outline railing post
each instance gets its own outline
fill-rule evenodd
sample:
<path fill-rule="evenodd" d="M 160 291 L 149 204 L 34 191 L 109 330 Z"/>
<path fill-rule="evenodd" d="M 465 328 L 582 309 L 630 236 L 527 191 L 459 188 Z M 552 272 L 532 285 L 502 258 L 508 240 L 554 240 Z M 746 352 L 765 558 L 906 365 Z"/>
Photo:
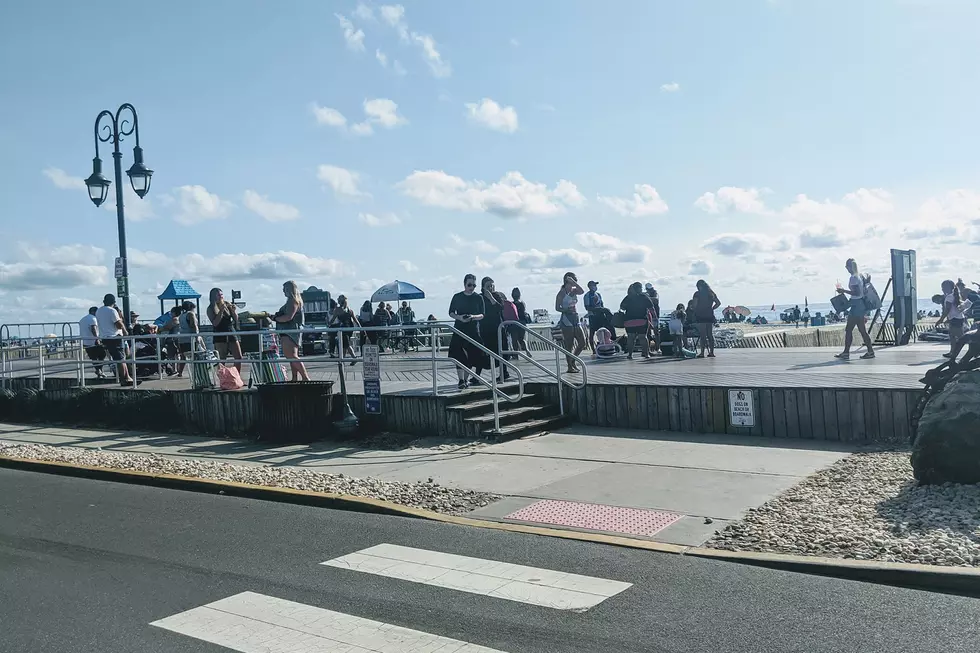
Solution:
<path fill-rule="evenodd" d="M 7 374 L 7 348 L 3 346 L 3 341 L 0 339 L 0 387 L 6 388 L 8 387 Z"/>
<path fill-rule="evenodd" d="M 85 377 L 84 354 L 84 348 L 80 343 L 78 348 L 74 350 L 75 356 L 74 356 L 77 362 L 78 380 L 79 387 L 85 388 Z"/>
<path fill-rule="evenodd" d="M 555 351 L 556 367 L 556 377 L 558 397 L 559 403 L 560 415 L 565 416 L 564 408 L 561 377 L 560 366 L 560 352 L 556 347 Z"/>
<path fill-rule="evenodd" d="M 163 380 L 164 375 L 163 371 L 162 358 L 162 349 L 161 338 L 158 332 L 155 336 L 156 357 L 156 361 L 158 372 L 158 380 Z"/>
<path fill-rule="evenodd" d="M 436 324 L 429 324 L 431 348 L 432 376 L 432 386 L 433 396 L 438 396 L 437 364 L 436 348 L 434 344 L 438 327 Z"/>
<path fill-rule="evenodd" d="M 44 390 L 44 382 L 45 378 L 44 367 L 44 346 L 43 344 L 38 347 L 38 358 L 39 380 L 39 390 Z"/>
<path fill-rule="evenodd" d="M 499 398 L 497 394 L 497 376 L 495 371 L 494 360 L 490 359 L 491 383 L 491 387 L 493 403 L 494 421 L 494 434 L 498 436 L 500 431 L 499 414 Z"/>

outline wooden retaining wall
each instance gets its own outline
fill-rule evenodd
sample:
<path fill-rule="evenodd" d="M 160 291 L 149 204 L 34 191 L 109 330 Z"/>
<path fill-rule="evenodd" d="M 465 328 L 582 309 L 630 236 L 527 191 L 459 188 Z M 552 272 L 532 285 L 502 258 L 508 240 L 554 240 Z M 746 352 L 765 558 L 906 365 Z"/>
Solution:
<path fill-rule="evenodd" d="M 580 391 L 563 388 L 566 414 L 579 423 L 596 426 L 645 430 L 763 436 L 777 438 L 797 438 L 834 441 L 907 444 L 910 437 L 910 414 L 921 394 L 920 390 L 908 389 L 752 388 L 755 426 L 749 428 L 732 426 L 729 419 L 729 388 L 591 385 Z M 557 403 L 558 396 L 555 384 L 528 384 L 528 391 Z"/>
<path fill-rule="evenodd" d="M 818 328 L 805 329 L 790 329 L 777 332 L 748 335 L 734 342 L 733 347 L 738 348 L 775 348 L 798 347 L 844 347 L 845 328 Z M 893 324 L 887 324 L 882 328 L 879 323 L 870 332 L 872 338 L 879 338 L 879 330 L 881 330 L 881 338 L 888 342 L 894 342 L 895 336 L 895 328 Z M 855 332 L 855 344 L 860 346 L 861 342 L 859 334 Z M 917 325 L 913 333 L 917 334 L 921 331 Z"/>

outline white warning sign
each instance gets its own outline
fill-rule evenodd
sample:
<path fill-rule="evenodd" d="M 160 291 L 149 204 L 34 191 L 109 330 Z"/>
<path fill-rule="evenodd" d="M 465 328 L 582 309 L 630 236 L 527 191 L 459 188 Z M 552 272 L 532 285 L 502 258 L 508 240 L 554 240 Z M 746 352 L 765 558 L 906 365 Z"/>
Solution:
<path fill-rule="evenodd" d="M 746 427 L 752 427 L 755 425 L 753 392 L 750 390 L 729 390 L 730 421 L 733 426 Z"/>

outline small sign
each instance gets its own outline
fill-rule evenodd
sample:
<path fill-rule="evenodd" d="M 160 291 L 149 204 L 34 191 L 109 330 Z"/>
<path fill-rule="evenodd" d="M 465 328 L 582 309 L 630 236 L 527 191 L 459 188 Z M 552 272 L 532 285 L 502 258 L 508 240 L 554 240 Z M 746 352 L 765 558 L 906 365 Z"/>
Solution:
<path fill-rule="evenodd" d="M 246 302 L 240 301 L 236 301 L 232 303 L 236 306 L 236 308 L 242 309 L 246 308 Z"/>
<path fill-rule="evenodd" d="M 119 298 L 123 298 L 128 296 L 128 277 L 117 277 L 117 289 L 116 296 Z"/>
<path fill-rule="evenodd" d="M 114 276 L 117 280 L 123 278 L 125 275 L 125 270 L 124 259 L 120 257 L 115 257 L 115 269 Z"/>
<path fill-rule="evenodd" d="M 365 413 L 370 414 L 381 414 L 381 388 L 380 379 L 370 379 L 364 378 L 363 382 L 364 388 L 364 397 Z"/>
<path fill-rule="evenodd" d="M 380 379 L 380 350 L 378 345 L 364 345 L 362 349 L 363 361 L 363 377 L 366 381 L 367 379 L 376 380 Z"/>
<path fill-rule="evenodd" d="M 730 421 L 732 426 L 751 427 L 755 426 L 753 392 L 750 390 L 729 390 Z"/>

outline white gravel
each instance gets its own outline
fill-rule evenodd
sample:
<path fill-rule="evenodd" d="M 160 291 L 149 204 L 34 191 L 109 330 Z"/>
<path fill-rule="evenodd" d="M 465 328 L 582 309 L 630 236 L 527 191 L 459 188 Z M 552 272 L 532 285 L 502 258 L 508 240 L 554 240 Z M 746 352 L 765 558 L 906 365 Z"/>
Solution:
<path fill-rule="evenodd" d="M 757 509 L 750 510 L 745 518 L 728 526 L 707 543 L 708 547 L 739 551 L 755 551 L 948 566 L 980 566 L 980 485 L 919 486 L 914 482 L 908 452 L 877 452 L 854 454 L 815 474 Z"/>
<path fill-rule="evenodd" d="M 379 499 L 402 505 L 452 515 L 461 515 L 496 501 L 500 498 L 494 494 L 445 487 L 432 482 L 392 482 L 369 478 L 354 478 L 341 474 L 329 474 L 303 468 L 284 466 L 240 465 L 214 461 L 172 458 L 151 454 L 135 454 L 90 449 L 32 444 L 8 444 L 0 442 L 0 455 L 34 460 L 62 462 L 97 467 L 153 473 L 163 473 L 198 478 L 313 491 Z"/>

